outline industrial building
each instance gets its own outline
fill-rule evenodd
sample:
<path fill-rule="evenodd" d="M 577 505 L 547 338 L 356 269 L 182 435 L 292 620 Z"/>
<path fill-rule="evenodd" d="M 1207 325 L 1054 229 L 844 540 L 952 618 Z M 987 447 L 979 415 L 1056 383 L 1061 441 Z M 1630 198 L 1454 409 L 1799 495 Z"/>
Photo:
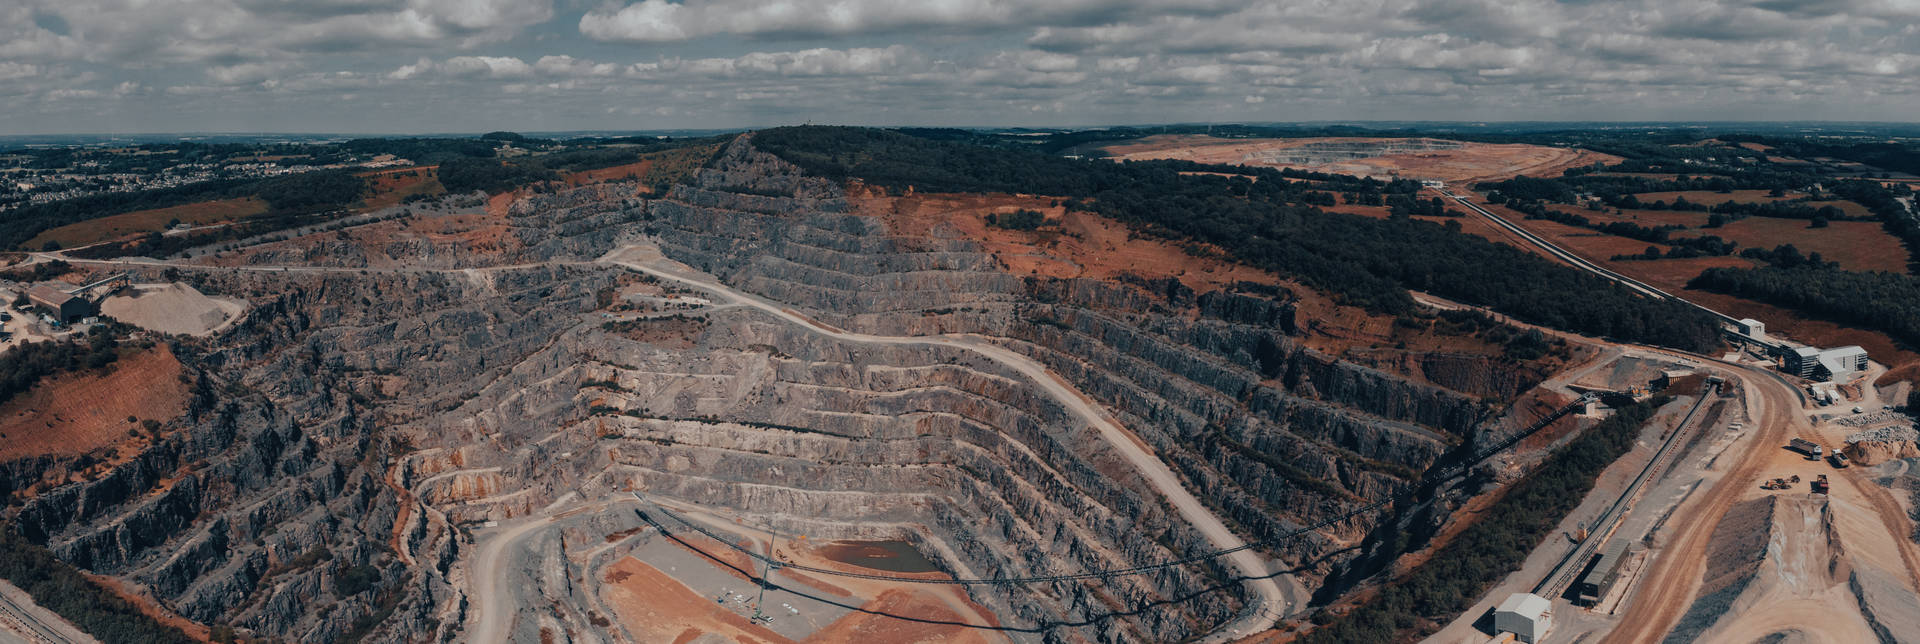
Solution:
<path fill-rule="evenodd" d="M 1551 603 L 1546 599 L 1530 593 L 1515 593 L 1502 602 L 1494 612 L 1494 628 L 1496 632 L 1512 633 L 1517 640 L 1531 644 L 1539 642 L 1544 636 L 1551 626 Z"/>
<path fill-rule="evenodd" d="M 1865 350 L 1858 346 L 1847 346 L 1823 350 L 1811 347 L 1793 347 L 1782 352 L 1782 370 L 1805 379 L 1824 381 L 1846 381 L 1867 368 L 1869 359 Z"/>
<path fill-rule="evenodd" d="M 1767 343 L 1768 341 L 1764 323 L 1754 319 L 1748 318 L 1739 320 L 1736 324 L 1736 328 L 1740 334 L 1760 343 Z"/>
<path fill-rule="evenodd" d="M 1579 578 L 1574 587 L 1577 602 L 1589 606 L 1596 604 L 1604 597 L 1618 577 L 1619 568 L 1624 558 L 1629 541 L 1617 540 L 1609 543 L 1602 549 L 1591 567 Z"/>
<path fill-rule="evenodd" d="M 31 287 L 27 293 L 29 301 L 48 316 L 61 323 L 69 323 L 95 314 L 94 302 L 48 285 L 43 284 Z"/>
<path fill-rule="evenodd" d="M 1686 369 L 1664 369 L 1661 374 L 1653 383 L 1654 388 L 1663 390 L 1674 387 L 1677 383 L 1697 374 L 1694 370 Z"/>

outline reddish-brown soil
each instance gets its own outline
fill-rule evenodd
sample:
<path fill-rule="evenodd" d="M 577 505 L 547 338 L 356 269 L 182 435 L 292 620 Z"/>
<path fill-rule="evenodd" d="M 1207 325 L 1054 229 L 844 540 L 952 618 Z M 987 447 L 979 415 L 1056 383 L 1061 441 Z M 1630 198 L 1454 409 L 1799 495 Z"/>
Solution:
<path fill-rule="evenodd" d="M 302 255 L 315 245 L 315 240 L 344 236 L 358 248 L 379 250 L 397 241 L 413 240 L 424 241 L 437 248 L 458 249 L 464 253 L 482 256 L 503 254 L 522 248 L 521 241 L 508 224 L 504 214 L 471 214 L 418 216 L 402 219 L 391 219 L 354 227 L 340 231 L 316 233 L 298 238 L 253 246 L 237 253 L 204 259 L 209 264 L 235 266 L 256 263 L 249 258 L 261 253 L 291 250 Z M 372 252 L 367 254 L 368 266 L 379 268 L 403 265 L 407 258 L 395 260 L 382 253 Z"/>
<path fill-rule="evenodd" d="M 359 174 L 366 180 L 369 191 L 364 201 L 366 210 L 375 210 L 397 205 L 410 196 L 418 194 L 434 195 L 446 192 L 437 179 L 437 166 L 422 166 L 378 171 Z"/>
<path fill-rule="evenodd" d="M 1550 241 L 1590 259 L 1604 260 L 1617 255 L 1631 255 L 1643 253 L 1649 246 L 1659 248 L 1664 252 L 1669 246 L 1605 234 L 1589 229 L 1546 220 L 1527 220 L 1523 214 L 1498 205 L 1482 205 L 1487 209 L 1514 223 L 1546 238 Z"/>
<path fill-rule="evenodd" d="M 718 150 L 719 144 L 665 150 L 639 155 L 636 162 L 605 168 L 564 172 L 561 177 L 570 185 L 576 186 L 607 181 L 635 181 L 640 183 L 642 194 L 654 194 L 654 186 L 669 184 L 682 178 L 698 168 Z"/>
<path fill-rule="evenodd" d="M 662 571 L 628 556 L 610 565 L 603 593 L 616 614 L 641 642 L 665 642 L 676 641 L 690 631 L 718 634 L 736 641 L 753 641 L 791 644 L 793 640 L 784 637 L 699 595 Z"/>
<path fill-rule="evenodd" d="M 1517 175 L 1538 176 L 1560 176 L 1566 169 L 1600 163 L 1618 163 L 1621 158 L 1586 150 L 1517 144 L 1494 144 L 1463 142 L 1458 149 L 1391 154 L 1356 160 L 1309 166 L 1296 166 L 1260 162 L 1261 153 L 1318 143 L 1341 142 L 1384 142 L 1392 139 L 1332 137 L 1289 139 L 1223 139 L 1199 135 L 1161 135 L 1106 146 L 1105 151 L 1118 160 L 1161 159 L 1189 159 L 1204 163 L 1266 165 L 1276 167 L 1301 167 L 1345 174 L 1418 177 L 1465 183 L 1509 178 Z"/>
<path fill-rule="evenodd" d="M 1338 204 L 1330 207 L 1321 207 L 1322 210 L 1364 216 L 1379 219 L 1385 219 L 1389 217 L 1391 212 L 1387 206 L 1371 206 L 1352 204 Z"/>
<path fill-rule="evenodd" d="M 181 222 L 196 225 L 203 225 L 230 221 L 264 213 L 268 209 L 265 202 L 255 198 L 243 198 L 209 201 L 157 209 L 136 211 L 73 223 L 44 231 L 24 244 L 24 248 L 39 250 L 49 241 L 57 242 L 64 248 L 71 248 L 138 234 L 164 231 L 171 220 L 177 219 Z"/>
<path fill-rule="evenodd" d="M 181 366 L 164 343 L 120 358 L 105 376 L 89 371 L 64 374 L 41 382 L 30 391 L 0 406 L 0 461 L 43 455 L 74 456 L 125 443 L 143 443 L 144 439 L 130 435 L 130 430 L 140 429 L 139 420 L 169 421 L 183 412 L 189 387 L 180 380 Z"/>
<path fill-rule="evenodd" d="M 577 186 L 608 181 L 639 180 L 649 175 L 654 164 L 653 160 L 643 160 L 638 162 L 598 169 L 567 172 L 563 174 L 564 181 L 572 186 Z"/>
<path fill-rule="evenodd" d="M 1660 180 L 1675 180 L 1685 175 L 1671 173 L 1654 173 L 1632 172 L 1594 172 L 1586 176 L 1604 176 L 1627 177 L 1635 177 Z"/>
<path fill-rule="evenodd" d="M 693 348 L 696 338 L 707 329 L 709 324 L 706 319 L 694 317 L 668 316 L 655 318 L 642 318 L 610 323 L 617 332 L 633 340 L 664 347 L 684 350 Z"/>
<path fill-rule="evenodd" d="M 156 621 L 179 630 L 198 642 L 212 642 L 211 633 L 208 627 L 183 617 L 164 607 L 144 591 L 116 577 L 84 573 L 87 578 L 121 597 L 137 607 L 140 611 Z"/>
<path fill-rule="evenodd" d="M 1885 334 L 1816 320 L 1807 320 L 1787 310 L 1744 299 L 1685 288 L 1688 281 L 1710 267 L 1753 267 L 1753 261 L 1733 256 L 1678 259 L 1613 261 L 1609 259 L 1623 248 L 1642 250 L 1649 244 L 1612 236 L 1611 242 L 1601 241 L 1593 232 L 1542 220 L 1528 220 L 1514 212 L 1494 205 L 1487 208 L 1569 250 L 1606 267 L 1736 318 L 1749 317 L 1765 321 L 1771 334 L 1778 334 L 1803 343 L 1824 347 L 1862 345 L 1876 361 L 1889 365 L 1892 371 L 1881 379 L 1882 384 L 1906 380 L 1920 380 L 1920 354 L 1903 349 Z M 1770 248 L 1780 243 L 1793 243 L 1804 252 L 1815 250 L 1853 270 L 1904 270 L 1906 254 L 1902 247 L 1875 224 L 1868 222 L 1835 222 L 1827 229 L 1805 229 L 1805 221 L 1787 219 L 1750 217 L 1716 229 L 1689 231 L 1680 234 L 1713 234 L 1741 242 L 1742 246 Z M 1545 256 L 1544 251 L 1515 239 L 1479 217 L 1470 217 L 1483 223 L 1464 230 Z M 1867 251 L 1848 250 L 1850 243 Z"/>
<path fill-rule="evenodd" d="M 1215 290 L 1242 280 L 1270 284 L 1280 281 L 1272 274 L 1219 260 L 1194 256 L 1172 242 L 1138 237 L 1123 225 L 1082 211 L 1069 213 L 1048 198 L 1010 195 L 958 194 L 918 194 L 902 197 L 890 197 L 854 186 L 854 200 L 863 213 L 880 216 L 894 233 L 912 237 L 966 238 L 979 242 L 1011 272 L 1061 278 L 1115 279 L 1124 274 L 1151 279 L 1174 278 L 1197 291 Z M 986 214 L 1007 213 L 1027 208 L 1043 213 L 1052 224 L 1036 231 L 1016 231 L 987 226 Z"/>
<path fill-rule="evenodd" d="M 1826 206 L 1832 206 L 1844 212 L 1848 217 L 1863 218 L 1870 218 L 1874 216 L 1871 210 L 1861 204 L 1844 200 L 1835 200 L 1831 201 L 1810 201 L 1805 204 L 1816 209 Z"/>
<path fill-rule="evenodd" d="M 1617 222 L 1632 223 L 1647 227 L 1675 225 L 1698 229 L 1708 223 L 1710 213 L 1689 211 L 1621 210 L 1609 209 L 1601 211 L 1590 210 L 1584 207 L 1560 204 L 1554 204 L 1547 207 L 1563 212 L 1582 216 L 1598 224 Z"/>
<path fill-rule="evenodd" d="M 935 642 L 984 643 L 1000 641 L 985 636 L 983 631 L 954 625 L 902 620 L 874 613 L 909 615 L 921 620 L 936 621 L 963 621 L 962 617 L 947 606 L 920 593 L 896 589 L 887 591 L 861 607 L 864 612 L 856 612 L 836 621 L 807 638 L 808 642 L 830 643 L 847 642 Z"/>
<path fill-rule="evenodd" d="M 1756 265 L 1754 261 L 1734 256 L 1708 256 L 1683 259 L 1603 261 L 1596 262 L 1613 270 L 1629 275 L 1669 293 L 1675 293 L 1686 288 L 1687 283 L 1701 272 L 1710 268 L 1750 268 Z"/>
<path fill-rule="evenodd" d="M 1803 253 L 1818 252 L 1828 261 L 1837 261 L 1846 270 L 1905 272 L 1908 259 L 1906 249 L 1877 222 L 1863 221 L 1834 221 L 1824 228 L 1810 228 L 1807 220 L 1761 217 L 1750 217 L 1727 223 L 1720 228 L 1675 233 L 1680 236 L 1713 235 L 1739 243 L 1742 248 L 1757 248 L 1770 249 L 1781 244 L 1792 244 Z"/>
<path fill-rule="evenodd" d="M 969 600 L 958 589 L 846 578 L 844 586 L 782 569 L 774 574 L 842 598 L 858 598 L 862 610 L 847 615 L 802 640 L 824 644 L 853 641 L 898 642 L 1001 642 L 990 628 L 999 624 L 988 611 Z M 737 641 L 792 642 L 695 592 L 657 568 L 630 557 L 611 565 L 604 579 L 603 596 L 640 641 L 683 641 L 711 632 Z M 818 555 L 814 548 L 792 543 L 775 550 L 775 556 L 788 561 L 851 571 L 870 572 L 855 566 L 833 562 Z M 740 569 L 752 569 L 745 555 L 701 536 L 684 537 L 703 554 L 717 556 Z M 944 573 L 925 573 L 931 578 L 944 578 Z"/>
<path fill-rule="evenodd" d="M 1823 321 L 1802 319 L 1788 310 L 1748 300 L 1702 291 L 1688 290 L 1681 294 L 1688 299 L 1738 318 L 1749 317 L 1765 321 L 1770 335 L 1782 335 L 1810 345 L 1826 347 L 1858 345 L 1866 349 L 1873 360 L 1889 365 L 1892 370 L 1879 384 L 1888 384 L 1902 380 L 1914 380 L 1913 375 L 1920 375 L 1920 355 L 1902 348 L 1885 334 Z"/>
<path fill-rule="evenodd" d="M 1298 296 L 1296 319 L 1306 333 L 1302 339 L 1309 346 L 1338 357 L 1366 351 L 1366 363 L 1422 382 L 1426 377 L 1417 364 L 1406 363 L 1389 354 L 1446 353 L 1499 356 L 1504 350 L 1476 337 L 1397 327 L 1393 318 L 1338 304 L 1327 296 L 1273 274 L 1225 260 L 1224 252 L 1202 245 L 1184 246 L 1170 241 L 1136 236 L 1123 224 L 1087 213 L 1067 213 L 1047 197 L 968 194 L 917 194 L 895 197 L 854 185 L 848 191 L 858 212 L 881 218 L 895 234 L 912 237 L 973 239 L 994 255 L 1010 273 L 1051 277 L 1118 280 L 1124 276 L 1152 279 L 1174 278 L 1198 292 L 1222 289 L 1241 281 L 1282 286 Z M 1013 231 L 986 226 L 984 215 L 1023 209 L 1040 211 L 1052 222 L 1038 231 Z M 1424 218 L 1457 221 L 1468 228 L 1488 226 L 1481 217 Z M 1339 206 L 1356 213 L 1383 216 L 1384 208 Z"/>
<path fill-rule="evenodd" d="M 1735 190 L 1725 193 L 1714 191 L 1685 191 L 1640 193 L 1635 196 L 1642 204 L 1658 200 L 1670 204 L 1683 195 L 1688 202 L 1712 206 L 1727 202 L 1760 203 L 1783 201 L 1797 197 L 1793 195 L 1772 198 L 1767 190 Z"/>

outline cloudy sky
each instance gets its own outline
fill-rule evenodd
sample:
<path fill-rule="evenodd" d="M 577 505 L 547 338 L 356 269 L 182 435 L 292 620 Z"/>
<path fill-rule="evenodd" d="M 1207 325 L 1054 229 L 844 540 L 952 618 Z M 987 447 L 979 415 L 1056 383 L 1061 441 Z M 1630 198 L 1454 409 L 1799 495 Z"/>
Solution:
<path fill-rule="evenodd" d="M 1352 120 L 1920 120 L 1920 0 L 1340 0 L 389 0 L 0 0 L 0 133 L 244 131 L 343 132 L 718 128 L 813 122 L 891 125 L 1038 126 L 1174 122 Z"/>

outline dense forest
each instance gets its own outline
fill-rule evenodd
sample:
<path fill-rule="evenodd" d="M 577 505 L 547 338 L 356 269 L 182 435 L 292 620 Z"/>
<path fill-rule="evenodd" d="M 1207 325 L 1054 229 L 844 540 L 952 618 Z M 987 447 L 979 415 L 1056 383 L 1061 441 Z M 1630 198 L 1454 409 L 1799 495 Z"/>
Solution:
<path fill-rule="evenodd" d="M 528 183 L 557 179 L 558 175 L 552 171 L 533 163 L 508 163 L 492 159 L 472 158 L 456 158 L 443 161 L 438 168 L 438 179 L 449 193 L 460 193 L 478 190 L 492 193 L 504 191 Z"/>
<path fill-rule="evenodd" d="M 1920 147 L 1912 144 L 1883 141 L 1828 141 L 1798 137 L 1785 137 L 1754 134 L 1734 134 L 1719 137 L 1723 140 L 1758 143 L 1772 147 L 1777 153 L 1805 158 L 1814 157 L 1827 157 L 1857 162 L 1882 169 L 1920 175 Z"/>
<path fill-rule="evenodd" d="M 341 170 L 325 170 L 283 175 L 256 180 L 219 180 L 177 187 L 134 192 L 109 193 L 22 207 L 8 212 L 0 221 L 0 247 L 17 248 L 43 231 L 71 223 L 127 212 L 175 206 L 211 200 L 253 196 L 261 198 L 278 214 L 305 214 L 341 208 L 359 199 L 365 185 L 363 178 Z"/>
<path fill-rule="evenodd" d="M 1885 272 L 1862 273 L 1839 270 L 1830 264 L 1804 262 L 1788 267 L 1773 266 L 1753 269 L 1710 268 L 1690 282 L 1689 287 L 1742 297 L 1793 310 L 1813 318 L 1885 332 L 1907 347 L 1920 347 L 1920 280 L 1912 276 Z"/>
<path fill-rule="evenodd" d="M 195 641 L 177 629 L 158 622 L 118 595 L 89 580 L 71 566 L 57 559 L 46 549 L 29 542 L 10 525 L 0 524 L 0 577 L 28 593 L 36 603 L 66 619 L 81 630 L 107 644 L 190 644 Z"/>
<path fill-rule="evenodd" d="M 1032 151 L 998 149 L 919 138 L 884 130 L 830 127 L 795 127 L 755 133 L 754 143 L 816 175 L 839 179 L 858 177 L 871 185 L 924 191 L 1031 193 L 1067 198 L 1067 206 L 1119 220 L 1147 234 L 1214 245 L 1242 262 L 1295 277 L 1346 302 L 1383 313 L 1400 314 L 1415 308 L 1409 288 L 1481 305 L 1522 320 L 1584 333 L 1695 350 L 1706 350 L 1718 342 L 1715 320 L 1686 304 L 1640 298 L 1609 281 L 1439 224 L 1400 216 L 1384 220 L 1324 211 L 1305 204 L 1307 193 L 1367 193 L 1375 197 L 1412 194 L 1418 185 L 1257 168 L 1201 166 L 1185 162 L 1118 163 L 1074 160 Z M 1182 174 L 1197 168 L 1229 172 L 1237 176 Z M 1298 183 L 1279 179 L 1299 176 L 1310 180 Z"/>
<path fill-rule="evenodd" d="M 1494 583 L 1511 572 L 1554 530 L 1555 526 L 1583 500 L 1599 474 L 1632 447 L 1642 425 L 1671 398 L 1662 396 L 1624 407 L 1557 450 L 1525 478 L 1516 483 L 1475 521 L 1409 574 L 1383 585 L 1376 596 L 1343 616 L 1315 619 L 1326 624 L 1295 641 L 1301 644 L 1414 641 L 1468 610 Z"/>

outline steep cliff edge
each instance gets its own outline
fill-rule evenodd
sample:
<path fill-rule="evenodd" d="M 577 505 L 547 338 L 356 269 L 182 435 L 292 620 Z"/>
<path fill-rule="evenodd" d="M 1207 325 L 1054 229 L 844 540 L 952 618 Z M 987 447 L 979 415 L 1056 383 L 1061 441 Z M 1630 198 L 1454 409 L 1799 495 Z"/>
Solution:
<path fill-rule="evenodd" d="M 547 572 L 503 571 L 521 594 L 506 627 L 513 637 L 620 635 L 588 582 L 641 531 L 629 490 L 830 538 L 889 538 L 913 543 L 947 569 L 984 577 L 1063 574 L 1157 563 L 1205 551 L 1208 544 L 1094 431 L 1007 366 L 949 346 L 851 343 L 594 260 L 632 242 L 831 326 L 885 336 L 957 334 L 1030 356 L 1114 417 L 1247 540 L 1265 539 L 1409 489 L 1424 471 L 1528 418 L 1507 418 L 1507 403 L 1552 368 L 1553 360 L 1512 360 L 1472 332 L 1440 333 L 1440 321 L 1366 318 L 1300 286 L 1086 221 L 1071 240 L 983 235 L 893 199 L 806 175 L 741 138 L 658 200 L 623 182 L 524 194 L 466 219 L 398 221 L 290 240 L 173 270 L 204 292 L 248 299 L 254 307 L 230 332 L 172 344 L 193 383 L 189 413 L 168 422 L 166 438 L 96 477 L 24 497 L 11 512 L 18 530 L 78 567 L 136 582 L 187 618 L 288 640 L 461 640 L 480 618 L 480 549 L 508 538 L 488 524 L 526 525 Z M 1224 565 L 1206 561 L 1145 575 L 969 589 L 1021 640 L 1165 641 L 1207 633 L 1246 606 Z M 1436 518 L 1413 507 L 1400 516 L 1367 516 L 1262 549 L 1311 591 L 1342 571 L 1372 534 Z M 1095 266 L 1089 239 L 1157 245 L 1151 260 L 1119 271 L 1014 269 L 1032 264 Z M 0 463 L 11 491 L 48 462 Z"/>

